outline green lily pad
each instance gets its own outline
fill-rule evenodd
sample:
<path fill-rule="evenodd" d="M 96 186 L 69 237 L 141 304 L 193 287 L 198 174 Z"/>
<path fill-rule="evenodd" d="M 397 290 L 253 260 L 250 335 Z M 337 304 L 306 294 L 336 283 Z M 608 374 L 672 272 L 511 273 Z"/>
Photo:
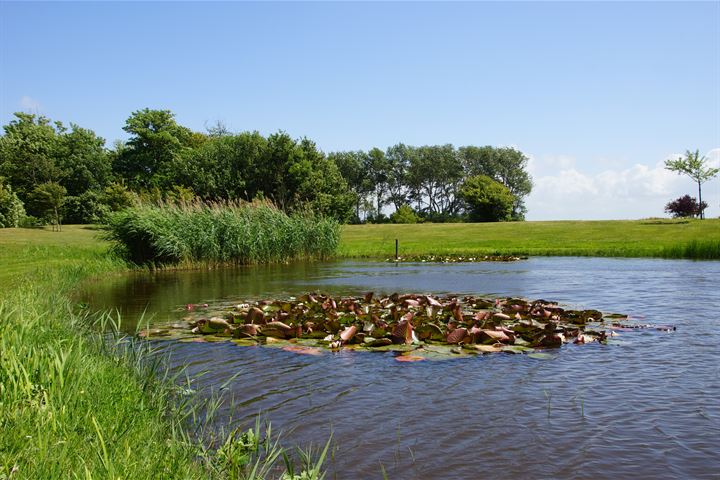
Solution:
<path fill-rule="evenodd" d="M 531 358 L 542 360 L 550 360 L 556 358 L 556 355 L 551 354 L 542 352 L 537 352 L 533 353 L 529 353 L 527 356 Z"/>

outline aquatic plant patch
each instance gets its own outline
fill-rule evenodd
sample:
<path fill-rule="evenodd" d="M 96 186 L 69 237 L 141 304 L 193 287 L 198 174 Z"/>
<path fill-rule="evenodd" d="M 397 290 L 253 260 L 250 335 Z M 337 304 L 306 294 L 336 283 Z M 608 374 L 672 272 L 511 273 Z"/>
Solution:
<path fill-rule="evenodd" d="M 397 263 L 402 262 L 425 263 L 457 263 L 480 262 L 509 262 L 523 260 L 527 260 L 528 256 L 500 255 L 466 254 L 467 255 L 440 255 L 429 254 L 425 255 L 414 255 L 403 257 L 385 259 L 388 262 L 393 262 Z"/>
<path fill-rule="evenodd" d="M 520 298 L 489 298 L 473 296 L 436 296 L 415 294 L 380 296 L 369 293 L 361 297 L 336 298 L 320 294 L 308 294 L 283 300 L 269 300 L 212 308 L 206 305 L 187 304 L 182 321 L 160 327 L 141 331 L 139 335 L 146 338 L 202 342 L 232 341 L 241 346 L 263 346 L 281 348 L 286 351 L 306 355 L 320 355 L 324 352 L 344 349 L 398 352 L 397 360 L 407 362 L 491 353 L 530 353 L 548 349 L 556 349 L 570 343 L 580 345 L 595 343 L 606 344 L 609 338 L 640 329 L 655 329 L 661 331 L 675 331 L 675 326 L 640 324 L 622 314 L 605 314 L 595 309 L 579 310 L 563 308 L 558 303 L 541 299 L 532 301 Z"/>

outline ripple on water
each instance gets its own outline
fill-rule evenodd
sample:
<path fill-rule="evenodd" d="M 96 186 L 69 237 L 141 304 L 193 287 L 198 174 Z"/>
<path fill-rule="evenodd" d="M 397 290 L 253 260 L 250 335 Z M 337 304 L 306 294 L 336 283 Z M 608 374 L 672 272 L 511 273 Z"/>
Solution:
<path fill-rule="evenodd" d="M 213 286 L 213 274 L 174 273 L 151 287 L 118 283 L 108 286 L 107 305 L 117 306 L 134 292 L 128 303 L 119 306 L 129 315 L 147 308 L 161 320 L 172 318 L 174 308 L 187 303 L 220 299 L 230 301 L 319 290 L 352 295 L 371 290 L 512 295 L 555 300 L 572 305 L 642 316 L 647 323 L 675 324 L 679 330 L 669 333 L 653 331 L 623 332 L 612 345 L 566 346 L 545 359 L 500 354 L 460 360 L 403 364 L 393 361 L 391 353 L 375 354 L 346 351 L 314 357 L 274 349 L 217 344 L 180 343 L 164 346 L 174 367 L 186 365 L 189 375 L 205 372 L 193 387 L 204 393 L 237 375 L 226 391 L 233 404 L 227 403 L 217 418 L 232 416 L 237 424 L 251 425 L 259 412 L 273 422 L 274 429 L 285 431 L 288 443 L 324 443 L 331 433 L 338 449 L 328 465 L 330 478 L 380 478 L 383 467 L 391 478 L 716 478 L 720 468 L 720 321 L 719 262 L 576 258 L 535 258 L 513 263 L 432 265 L 349 262 L 281 267 L 260 267 L 215 273 L 223 279 Z M 101 284 L 93 294 L 96 306 L 103 296 Z M 143 282 L 137 276 L 125 282 Z"/>

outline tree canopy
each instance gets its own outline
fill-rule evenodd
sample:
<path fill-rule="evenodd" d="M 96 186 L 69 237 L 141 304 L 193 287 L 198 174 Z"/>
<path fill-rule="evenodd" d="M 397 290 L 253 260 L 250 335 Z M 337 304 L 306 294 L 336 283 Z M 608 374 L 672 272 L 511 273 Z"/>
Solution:
<path fill-rule="evenodd" d="M 485 175 L 475 175 L 467 178 L 460 189 L 460 196 L 467 205 L 469 216 L 472 221 L 483 222 L 492 222 L 510 220 L 515 197 L 505 185 Z"/>
<path fill-rule="evenodd" d="M 469 179 L 482 175 L 504 186 L 512 198 L 509 219 L 522 219 L 525 211 L 524 200 L 532 188 L 525 155 L 512 148 L 463 146 L 458 149 L 449 144 L 413 146 L 399 143 L 386 149 L 376 148 L 325 153 L 310 138 L 294 138 L 282 130 L 265 136 L 256 131 L 231 132 L 221 122 L 199 133 L 179 124 L 172 111 L 146 108 L 131 113 L 122 128 L 129 136 L 125 141 L 115 141 L 110 147 L 92 130 L 73 123 L 66 127 L 43 116 L 19 113 L 6 125 L 0 138 L 0 174 L 31 215 L 42 216 L 48 212 L 38 199 L 51 191 L 64 193 L 47 197 L 58 199 L 55 220 L 64 215 L 73 221 L 97 222 L 112 211 L 139 201 L 183 201 L 192 197 L 210 201 L 267 199 L 285 211 L 310 211 L 331 216 L 341 221 L 447 221 L 478 217 L 460 189 L 462 185 L 475 185 L 478 181 Z"/>

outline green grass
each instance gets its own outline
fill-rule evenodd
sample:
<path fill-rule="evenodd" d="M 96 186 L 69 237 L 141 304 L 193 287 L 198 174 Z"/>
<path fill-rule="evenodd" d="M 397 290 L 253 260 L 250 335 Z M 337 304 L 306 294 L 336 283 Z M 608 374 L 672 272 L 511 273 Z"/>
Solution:
<path fill-rule="evenodd" d="M 110 221 L 108 237 L 128 259 L 137 264 L 167 265 L 240 264 L 280 262 L 304 258 L 326 258 L 334 253 L 338 243 L 340 228 L 336 221 L 307 214 L 288 215 L 269 204 L 261 203 L 195 203 L 191 204 L 154 206 L 145 205 L 131 208 L 115 214 Z"/>
<path fill-rule="evenodd" d="M 109 260 L 107 255 L 109 244 L 99 239 L 97 230 L 92 227 L 80 225 L 63 226 L 63 232 L 52 232 L 49 228 L 27 229 L 18 228 L 6 229 L 0 229 L 0 292 L 11 286 L 18 277 L 32 277 L 35 272 L 48 270 L 48 266 L 57 269 L 63 267 L 77 267 L 88 262 L 110 262 L 107 266 L 117 265 L 117 261 Z"/>
<path fill-rule="evenodd" d="M 14 478 L 202 478 L 204 468 L 195 460 L 198 448 L 188 441 L 181 427 L 182 417 L 167 414 L 173 407 L 170 383 L 158 382 L 156 376 L 158 372 L 139 350 L 110 347 L 105 336 L 91 326 L 91 319 L 79 312 L 67 296 L 80 280 L 124 268 L 123 264 L 104 254 L 107 247 L 93 239 L 93 232 L 80 228 L 68 228 L 65 232 L 55 233 L 42 230 L 0 230 L 0 258 L 4 265 L 1 281 L 3 297 L 0 301 L 0 428 L 0 474 Z"/>
<path fill-rule="evenodd" d="M 338 255 L 345 257 L 367 257 L 388 258 L 394 256 L 395 239 L 399 240 L 400 255 L 444 254 L 501 254 L 524 255 L 645 257 L 711 259 L 720 259 L 720 219 L 692 220 L 671 220 L 651 219 L 630 221 L 570 221 L 455 224 L 383 225 L 348 225 L 343 227 Z"/>
<path fill-rule="evenodd" d="M 215 435 L 204 431 L 203 417 L 217 408 L 216 398 L 203 405 L 180 393 L 178 377 L 168 377 L 150 343 L 107 333 L 106 325 L 97 325 L 97 321 L 108 322 L 109 315 L 88 315 L 69 299 L 79 282 L 128 269 L 126 264 L 108 253 L 109 244 L 96 237 L 97 232 L 84 227 L 68 226 L 61 233 L 44 230 L 0 229 L 0 333 L 0 479 L 103 478 L 171 479 L 204 478 L 277 478 L 299 467 L 300 478 L 317 479 L 322 477 L 321 466 L 330 443 L 317 461 L 310 453 L 298 450 L 299 462 L 282 449 L 275 438 L 263 437 L 258 425 L 254 430 L 255 443 L 249 447 L 235 444 L 240 435 L 237 431 Z M 212 445 L 224 447 L 215 452 Z"/>

